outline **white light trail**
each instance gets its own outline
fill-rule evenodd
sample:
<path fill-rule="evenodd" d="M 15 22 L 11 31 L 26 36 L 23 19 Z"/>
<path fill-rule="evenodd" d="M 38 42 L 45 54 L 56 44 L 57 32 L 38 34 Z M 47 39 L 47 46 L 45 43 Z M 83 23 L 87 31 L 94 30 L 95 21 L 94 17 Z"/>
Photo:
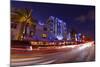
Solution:
<path fill-rule="evenodd" d="M 79 49 L 80 50 L 82 50 L 88 47 L 91 47 L 93 42 L 87 42 L 89 43 L 82 44 Z"/>

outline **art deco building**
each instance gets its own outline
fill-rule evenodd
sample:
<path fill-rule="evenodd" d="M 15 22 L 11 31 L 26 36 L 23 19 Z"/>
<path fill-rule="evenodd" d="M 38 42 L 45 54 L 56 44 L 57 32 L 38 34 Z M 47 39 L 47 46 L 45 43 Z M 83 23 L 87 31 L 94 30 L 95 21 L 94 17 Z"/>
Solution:
<path fill-rule="evenodd" d="M 49 35 L 48 33 L 49 39 L 54 40 L 63 40 L 66 35 L 67 30 L 66 25 L 66 23 L 61 20 L 60 19 L 56 17 L 50 16 L 47 20 L 45 26 L 46 26 L 49 33 Z"/>

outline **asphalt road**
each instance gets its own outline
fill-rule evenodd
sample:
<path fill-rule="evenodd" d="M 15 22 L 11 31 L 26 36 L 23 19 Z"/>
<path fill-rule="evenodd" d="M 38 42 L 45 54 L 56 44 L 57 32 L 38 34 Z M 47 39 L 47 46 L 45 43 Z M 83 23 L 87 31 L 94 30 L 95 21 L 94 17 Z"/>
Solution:
<path fill-rule="evenodd" d="M 87 43 L 78 45 L 66 46 L 59 47 L 53 48 L 45 48 L 37 49 L 30 51 L 29 50 L 29 54 L 25 54 L 23 51 L 24 54 L 20 53 L 22 54 L 12 54 L 11 61 L 11 66 L 19 66 L 28 65 L 32 65 L 47 64 L 52 64 L 63 63 L 78 62 L 79 62 L 94 61 L 95 59 L 95 45 L 93 45 L 93 42 L 89 42 Z"/>

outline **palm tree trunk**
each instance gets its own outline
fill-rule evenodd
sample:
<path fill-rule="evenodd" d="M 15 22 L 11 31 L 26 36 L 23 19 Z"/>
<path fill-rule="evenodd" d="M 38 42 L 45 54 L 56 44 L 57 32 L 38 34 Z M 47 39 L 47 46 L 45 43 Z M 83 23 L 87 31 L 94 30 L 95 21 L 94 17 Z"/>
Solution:
<path fill-rule="evenodd" d="M 18 34 L 19 34 L 18 39 L 18 40 L 22 40 L 24 38 L 22 38 L 24 34 L 23 34 L 25 23 L 26 22 L 19 23 L 22 24 L 19 26 L 21 26 L 19 30 L 20 30 Z"/>

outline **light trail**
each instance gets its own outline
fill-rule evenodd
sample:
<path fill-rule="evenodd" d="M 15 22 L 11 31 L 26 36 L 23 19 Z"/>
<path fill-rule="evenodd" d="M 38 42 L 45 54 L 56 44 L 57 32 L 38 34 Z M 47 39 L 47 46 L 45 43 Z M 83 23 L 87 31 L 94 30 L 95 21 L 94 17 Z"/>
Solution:
<path fill-rule="evenodd" d="M 68 46 L 64 46 L 57 50 L 62 50 L 62 49 L 65 51 L 61 51 L 53 53 L 46 54 L 42 54 L 39 56 L 30 58 L 16 59 L 12 59 L 11 62 L 12 62 L 11 65 L 14 66 L 29 65 L 44 64 L 59 63 L 67 62 L 65 63 L 70 62 L 85 61 L 90 61 L 92 59 L 93 61 L 94 57 L 93 59 L 94 54 L 95 50 L 94 52 L 95 49 L 93 45 L 92 46 L 93 42 L 89 42 L 87 43 L 86 43 L 78 45 L 74 46 L 76 45 L 71 46 L 73 45 Z M 65 50 L 68 48 L 74 48 L 69 51 Z"/>

